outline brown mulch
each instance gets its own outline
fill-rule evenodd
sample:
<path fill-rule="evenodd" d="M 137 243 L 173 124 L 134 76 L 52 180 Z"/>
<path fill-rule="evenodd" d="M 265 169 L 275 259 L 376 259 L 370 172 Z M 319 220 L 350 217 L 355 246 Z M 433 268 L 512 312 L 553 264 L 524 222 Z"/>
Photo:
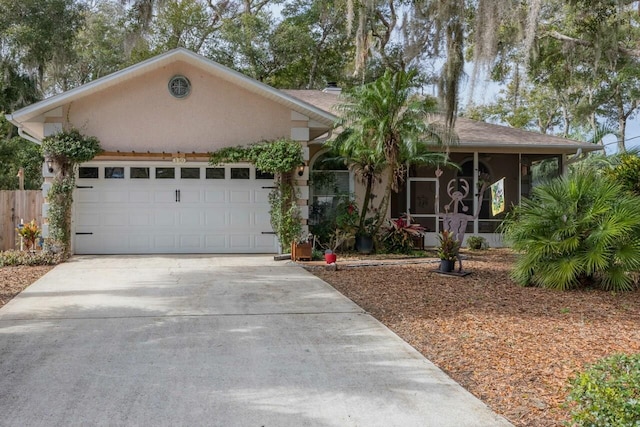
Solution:
<path fill-rule="evenodd" d="M 463 268 L 473 274 L 463 278 L 440 275 L 433 271 L 438 264 L 420 264 L 351 268 L 332 271 L 313 269 L 313 273 L 328 282 L 399 335 L 463 386 L 517 426 L 558 426 L 569 420 L 568 409 L 564 406 L 570 378 L 587 364 L 614 353 L 640 353 L 640 291 L 616 293 L 593 290 L 582 290 L 565 292 L 520 287 L 509 280 L 509 270 L 515 256 L 507 249 L 469 252 Z"/>
<path fill-rule="evenodd" d="M 0 267 L 0 308 L 17 295 L 23 290 L 53 268 L 55 266 L 11 266 L 7 267 Z"/>

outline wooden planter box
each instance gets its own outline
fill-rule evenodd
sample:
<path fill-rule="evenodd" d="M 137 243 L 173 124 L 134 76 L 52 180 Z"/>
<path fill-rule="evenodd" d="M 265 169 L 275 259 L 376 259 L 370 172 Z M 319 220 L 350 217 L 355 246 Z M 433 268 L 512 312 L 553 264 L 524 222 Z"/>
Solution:
<path fill-rule="evenodd" d="M 293 242 L 291 246 L 291 259 L 294 261 L 304 260 L 311 261 L 312 257 L 312 245 L 310 242 L 304 243 L 297 243 Z"/>

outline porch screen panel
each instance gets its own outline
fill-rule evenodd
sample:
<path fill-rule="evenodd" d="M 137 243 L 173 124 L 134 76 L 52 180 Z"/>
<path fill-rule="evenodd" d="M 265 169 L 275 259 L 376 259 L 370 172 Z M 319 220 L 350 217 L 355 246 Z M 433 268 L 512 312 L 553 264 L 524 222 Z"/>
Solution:
<path fill-rule="evenodd" d="M 410 184 L 411 199 L 409 204 L 411 215 L 434 214 L 436 213 L 435 209 L 436 191 L 436 183 L 432 181 L 411 181 Z"/>
<path fill-rule="evenodd" d="M 410 198 L 408 203 L 409 209 L 413 222 L 418 223 L 424 227 L 428 231 L 436 231 L 437 220 L 436 207 L 436 192 L 437 186 L 435 181 L 421 181 L 409 180 L 409 186 Z"/>

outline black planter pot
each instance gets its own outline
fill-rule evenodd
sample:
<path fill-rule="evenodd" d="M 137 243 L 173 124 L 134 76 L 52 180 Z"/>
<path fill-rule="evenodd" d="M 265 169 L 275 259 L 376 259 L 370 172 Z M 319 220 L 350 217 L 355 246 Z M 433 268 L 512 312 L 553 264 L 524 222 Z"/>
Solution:
<path fill-rule="evenodd" d="M 451 272 L 454 270 L 455 264 L 455 260 L 441 260 L 440 263 L 440 271 L 443 272 Z"/>
<path fill-rule="evenodd" d="M 369 254 L 373 252 L 373 238 L 370 236 L 361 235 L 363 236 L 356 236 L 355 243 L 355 247 L 358 252 L 362 254 Z"/>

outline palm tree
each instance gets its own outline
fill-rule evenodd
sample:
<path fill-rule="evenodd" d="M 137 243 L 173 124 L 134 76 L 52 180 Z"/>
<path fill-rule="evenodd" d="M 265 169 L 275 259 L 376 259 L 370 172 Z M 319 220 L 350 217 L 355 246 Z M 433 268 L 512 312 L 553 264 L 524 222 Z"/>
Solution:
<path fill-rule="evenodd" d="M 607 290 L 630 290 L 637 284 L 635 274 L 640 269 L 640 198 L 624 191 L 622 185 L 591 170 L 581 169 L 568 176 L 561 177 L 534 188 L 532 198 L 523 200 L 513 211 L 502 225 L 505 238 L 520 255 L 512 273 L 514 280 L 524 286 L 534 285 L 561 290 L 595 284 Z"/>
<path fill-rule="evenodd" d="M 365 234 L 365 224 L 368 208 L 371 202 L 373 186 L 375 182 L 381 175 L 385 168 L 386 163 L 384 156 L 362 140 L 353 135 L 353 129 L 347 129 L 340 134 L 338 138 L 328 144 L 334 156 L 333 160 L 338 159 L 344 160 L 351 171 L 355 173 L 362 181 L 365 186 L 365 192 L 361 208 L 357 234 Z"/>
<path fill-rule="evenodd" d="M 428 117 L 437 111 L 437 103 L 433 98 L 417 96 L 413 91 L 417 86 L 417 72 L 413 70 L 407 72 L 402 70 L 394 73 L 388 71 L 376 81 L 360 86 L 345 94 L 345 102 L 337 107 L 341 115 L 335 127 L 343 130 L 332 143 L 333 150 L 359 172 L 366 185 L 365 195 L 361 211 L 360 232 L 363 232 L 364 221 L 371 201 L 371 188 L 376 178 L 382 176 L 386 170 L 388 176 L 386 189 L 379 206 L 376 229 L 380 227 L 389 206 L 391 193 L 398 190 L 407 172 L 407 167 L 413 164 L 433 165 L 447 163 L 446 153 L 430 151 L 435 147 L 446 145 L 455 141 L 453 134 L 443 127 L 428 123 Z"/>

